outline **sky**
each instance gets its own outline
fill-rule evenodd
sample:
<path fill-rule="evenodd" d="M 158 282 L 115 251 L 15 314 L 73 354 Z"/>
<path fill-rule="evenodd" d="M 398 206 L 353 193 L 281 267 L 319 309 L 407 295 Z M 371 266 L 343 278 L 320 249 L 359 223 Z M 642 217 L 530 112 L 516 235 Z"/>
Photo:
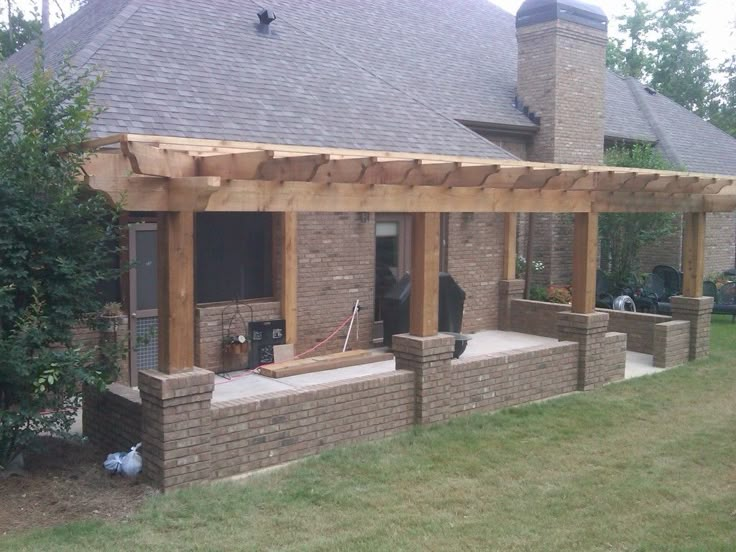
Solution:
<path fill-rule="evenodd" d="M 736 20 L 736 2 L 732 0 L 703 0 L 703 7 L 696 23 L 697 30 L 703 33 L 703 41 L 715 66 L 722 61 L 736 53 L 736 34 L 732 33 Z M 600 6 L 605 10 L 611 20 L 625 12 L 626 0 L 586 0 Z M 523 0 L 490 0 L 511 13 L 516 13 Z M 57 4 L 68 14 L 70 10 L 70 0 L 51 0 L 51 10 L 55 20 L 59 18 Z M 39 0 L 16 0 L 17 4 L 26 10 L 31 10 L 40 5 Z M 647 0 L 651 9 L 656 10 L 664 4 L 665 0 Z M 615 34 L 616 28 L 615 22 L 611 27 L 611 34 Z"/>

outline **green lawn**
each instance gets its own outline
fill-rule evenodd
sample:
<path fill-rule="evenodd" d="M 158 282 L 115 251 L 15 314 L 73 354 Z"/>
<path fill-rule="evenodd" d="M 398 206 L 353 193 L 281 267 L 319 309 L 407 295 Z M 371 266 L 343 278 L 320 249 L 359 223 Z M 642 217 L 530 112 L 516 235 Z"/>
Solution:
<path fill-rule="evenodd" d="M 386 441 L 332 451 L 286 469 L 243 482 L 206 486 L 151 499 L 133 520 L 115 524 L 87 522 L 0 539 L 1 550 L 147 550 L 321 550 L 396 551 L 400 550 L 599 551 L 736 551 L 736 329 L 727 317 L 715 319 L 712 359 L 651 377 L 491 415 L 473 415 L 445 425 L 407 433 Z"/>

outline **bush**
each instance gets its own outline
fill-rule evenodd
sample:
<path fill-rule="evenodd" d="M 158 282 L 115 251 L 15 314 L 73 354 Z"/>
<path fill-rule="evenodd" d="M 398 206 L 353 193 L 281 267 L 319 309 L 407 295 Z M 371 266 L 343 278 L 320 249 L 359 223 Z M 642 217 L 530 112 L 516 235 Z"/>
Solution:
<path fill-rule="evenodd" d="M 95 327 L 98 318 L 88 315 L 99 311 L 103 301 L 96 291 L 99 284 L 116 276 L 109 267 L 109 259 L 116 254 L 119 241 L 115 210 L 98 195 L 92 193 L 77 180 L 87 155 L 70 147 L 86 140 L 91 122 L 98 112 L 90 106 L 90 95 L 96 83 L 84 74 L 76 74 L 66 65 L 55 74 L 45 69 L 40 54 L 32 76 L 25 82 L 7 73 L 0 84 L 0 360 L 0 469 L 26 448 L 40 432 L 59 434 L 68 432 L 81 401 L 80 392 L 83 385 L 102 386 L 115 376 L 117 353 L 112 344 L 110 350 L 83 350 L 73 344 L 72 333 L 74 327 L 84 323 Z"/>
<path fill-rule="evenodd" d="M 537 301 L 548 302 L 548 293 L 546 287 L 535 285 L 530 288 L 529 292 L 529 296 L 530 300 Z"/>
<path fill-rule="evenodd" d="M 563 304 L 568 304 L 572 302 L 572 297 L 571 288 L 566 286 L 550 286 L 547 292 L 548 302 L 552 303 Z"/>

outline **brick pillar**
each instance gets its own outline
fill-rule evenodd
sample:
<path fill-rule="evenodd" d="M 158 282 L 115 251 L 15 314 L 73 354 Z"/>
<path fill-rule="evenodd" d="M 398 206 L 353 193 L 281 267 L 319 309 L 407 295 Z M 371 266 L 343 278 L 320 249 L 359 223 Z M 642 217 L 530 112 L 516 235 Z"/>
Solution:
<path fill-rule="evenodd" d="M 609 317 L 608 313 L 581 314 L 566 312 L 561 312 L 558 316 L 558 332 L 559 340 L 577 342 L 579 347 L 578 389 L 582 391 L 596 388 L 615 379 L 622 379 L 611 374 L 606 365 L 609 357 L 605 348 Z"/>
<path fill-rule="evenodd" d="M 209 479 L 211 472 L 210 436 L 211 432 L 211 399 L 214 386 L 214 372 L 195 368 L 191 371 L 174 374 L 166 374 L 156 371 L 140 371 L 139 383 L 142 405 L 143 446 L 141 450 L 144 476 L 155 486 L 163 490 L 169 490 Z"/>
<path fill-rule="evenodd" d="M 451 364 L 454 348 L 454 337 L 444 334 L 427 337 L 418 337 L 407 334 L 393 336 L 392 346 L 396 359 L 396 369 L 412 371 L 415 375 L 415 423 L 423 425 L 448 420 L 451 410 Z"/>
<path fill-rule="evenodd" d="M 525 284 L 525 280 L 503 280 L 499 282 L 499 329 L 507 331 L 511 330 L 511 301 L 515 299 L 523 299 Z"/>
<path fill-rule="evenodd" d="M 670 368 L 682 365 L 687 363 L 689 357 L 690 339 L 690 322 L 681 320 L 674 320 L 667 322 L 654 325 L 654 366 L 658 368 Z"/>
<path fill-rule="evenodd" d="M 711 321 L 714 299 L 711 297 L 697 297 L 699 298 L 675 296 L 671 298 L 672 312 L 672 316 L 674 320 L 684 320 L 690 322 L 690 337 L 689 360 L 695 360 L 708 357 L 710 352 L 710 343 Z"/>

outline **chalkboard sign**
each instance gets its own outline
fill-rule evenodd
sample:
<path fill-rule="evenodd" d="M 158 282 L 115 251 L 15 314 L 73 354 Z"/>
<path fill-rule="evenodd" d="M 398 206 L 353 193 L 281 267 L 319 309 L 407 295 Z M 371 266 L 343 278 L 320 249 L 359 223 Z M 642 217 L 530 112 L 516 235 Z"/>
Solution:
<path fill-rule="evenodd" d="M 274 321 L 262 321 L 250 323 L 248 328 L 250 345 L 249 358 L 249 368 L 254 369 L 260 366 L 274 363 L 274 351 L 273 349 L 275 345 L 282 345 L 286 343 L 285 326 L 285 320 L 276 320 Z"/>

